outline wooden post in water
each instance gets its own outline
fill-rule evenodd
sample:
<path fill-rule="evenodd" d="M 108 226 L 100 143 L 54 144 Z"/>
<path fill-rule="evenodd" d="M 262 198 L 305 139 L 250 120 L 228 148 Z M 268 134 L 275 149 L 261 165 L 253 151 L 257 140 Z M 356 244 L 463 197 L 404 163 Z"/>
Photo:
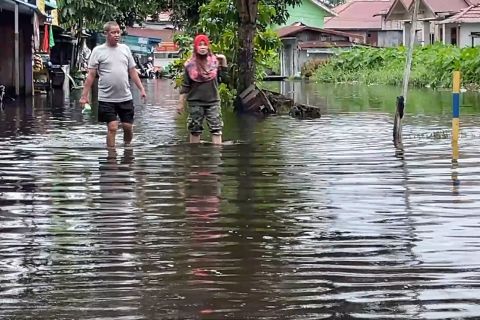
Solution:
<path fill-rule="evenodd" d="M 19 45 L 20 47 L 19 40 L 19 5 L 16 1 L 15 3 L 14 18 L 14 42 L 15 40 L 14 47 L 14 73 L 15 91 L 15 95 L 19 97 L 20 91 L 20 60 Z"/>
<path fill-rule="evenodd" d="M 415 43 L 416 33 L 416 26 L 418 18 L 418 15 L 420 0 L 415 0 L 413 13 L 412 14 L 410 34 L 409 44 L 408 49 L 406 62 L 404 72 L 402 88 L 402 95 L 399 97 L 397 97 L 396 112 L 394 122 L 393 137 L 395 145 L 401 144 L 402 140 L 402 121 L 404 113 L 404 109 L 407 102 L 407 95 L 410 75 L 413 58 L 413 52 Z"/>
<path fill-rule="evenodd" d="M 452 99 L 452 141 L 452 162 L 458 162 L 459 152 L 458 144 L 459 136 L 459 125 L 460 103 L 460 95 L 461 79 L 461 75 L 460 71 L 454 71 L 453 74 Z"/>
<path fill-rule="evenodd" d="M 459 135 L 459 123 L 460 103 L 460 93 L 461 79 L 461 75 L 460 71 L 454 71 L 453 74 L 452 98 L 452 141 L 458 141 Z"/>

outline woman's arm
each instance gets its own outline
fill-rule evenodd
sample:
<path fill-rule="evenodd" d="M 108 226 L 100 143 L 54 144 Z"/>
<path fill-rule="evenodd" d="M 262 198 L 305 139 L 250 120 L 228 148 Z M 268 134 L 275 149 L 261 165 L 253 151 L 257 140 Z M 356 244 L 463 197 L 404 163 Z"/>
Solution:
<path fill-rule="evenodd" d="M 180 89 L 180 94 L 178 103 L 177 108 L 177 113 L 179 113 L 179 114 L 183 112 L 186 101 L 187 96 L 190 91 L 191 87 L 191 80 L 186 69 L 185 69 L 183 77 L 183 80 L 182 85 Z"/>

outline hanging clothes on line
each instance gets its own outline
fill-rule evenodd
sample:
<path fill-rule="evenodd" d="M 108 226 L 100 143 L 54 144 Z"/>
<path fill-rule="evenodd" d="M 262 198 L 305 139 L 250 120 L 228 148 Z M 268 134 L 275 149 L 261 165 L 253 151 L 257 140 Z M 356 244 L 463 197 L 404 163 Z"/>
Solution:
<path fill-rule="evenodd" d="M 46 23 L 44 26 L 44 32 L 43 39 L 41 47 L 41 51 L 47 53 L 48 53 L 50 48 L 49 44 L 50 40 L 49 33 L 49 27 Z"/>
<path fill-rule="evenodd" d="M 38 51 L 40 47 L 40 24 L 39 19 L 37 13 L 35 13 L 34 16 L 34 32 L 33 36 L 34 48 L 35 51 Z"/>
<path fill-rule="evenodd" d="M 52 24 L 50 24 L 49 29 L 49 47 L 50 49 L 54 47 L 55 45 L 54 37 L 53 33 L 53 29 Z"/>

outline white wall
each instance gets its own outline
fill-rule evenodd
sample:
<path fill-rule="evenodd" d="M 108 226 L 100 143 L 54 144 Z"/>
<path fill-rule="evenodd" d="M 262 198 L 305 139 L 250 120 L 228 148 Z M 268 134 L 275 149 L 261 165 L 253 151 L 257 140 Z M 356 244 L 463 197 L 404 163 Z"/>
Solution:
<path fill-rule="evenodd" d="M 280 57 L 281 65 L 280 71 L 282 76 L 291 76 L 295 75 L 296 70 L 297 66 L 297 43 L 296 39 L 283 39 L 282 41 L 283 47 L 281 51 Z"/>
<path fill-rule="evenodd" d="M 403 35 L 401 30 L 393 30 L 389 31 L 380 31 L 378 34 L 378 46 L 381 47 L 395 47 L 401 45 L 403 40 Z"/>
<path fill-rule="evenodd" d="M 480 23 L 472 23 L 470 24 L 462 24 L 460 27 L 460 37 L 459 46 L 462 47 L 471 47 L 472 43 L 471 32 L 480 32 Z M 474 44 L 475 46 L 480 45 L 480 38 L 474 38 Z"/>

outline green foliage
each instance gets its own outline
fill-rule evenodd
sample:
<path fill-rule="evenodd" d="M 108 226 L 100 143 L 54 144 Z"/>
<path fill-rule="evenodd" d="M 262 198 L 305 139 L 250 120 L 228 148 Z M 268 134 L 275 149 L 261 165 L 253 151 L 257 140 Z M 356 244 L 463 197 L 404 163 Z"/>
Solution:
<path fill-rule="evenodd" d="M 327 61 L 323 59 L 314 59 L 307 61 L 302 67 L 301 72 L 302 76 L 304 76 L 308 78 L 312 76 L 318 68 L 319 68 L 327 63 Z"/>
<path fill-rule="evenodd" d="M 197 25 L 193 28 L 189 30 L 189 34 L 177 36 L 174 40 L 181 46 L 181 58 L 175 61 L 172 66 L 172 74 L 175 79 L 176 86 L 180 86 L 182 79 L 184 62 L 191 56 L 193 37 L 195 33 L 204 33 L 208 35 L 212 44 L 212 52 L 219 54 L 225 54 L 229 65 L 229 80 L 226 85 L 221 87 L 220 91 L 222 99 L 222 103 L 227 104 L 232 101 L 235 94 L 236 82 L 238 71 L 238 56 L 239 46 L 237 33 L 238 27 L 237 12 L 233 0 L 212 0 L 207 4 L 203 5 L 200 10 L 200 17 Z M 268 70 L 276 69 L 279 64 L 278 50 L 282 44 L 276 33 L 272 29 L 268 27 L 269 23 L 277 12 L 271 5 L 261 3 L 259 6 L 259 13 L 258 20 L 259 24 L 254 43 L 255 47 L 256 79 L 259 80 L 263 78 Z"/>
<path fill-rule="evenodd" d="M 237 94 L 236 89 L 230 89 L 226 84 L 222 83 L 221 83 L 219 87 L 219 94 L 221 99 L 221 103 L 222 107 L 226 106 L 227 107 L 233 106 L 234 100 Z"/>
<path fill-rule="evenodd" d="M 118 0 L 114 1 L 98 0 L 58 0 L 61 24 L 66 28 L 70 28 L 79 29 L 84 28 L 92 30 L 100 30 L 105 22 L 115 20 L 121 25 L 131 25 L 135 22 L 142 22 L 147 16 L 157 12 L 166 5 L 166 0 Z"/>
<path fill-rule="evenodd" d="M 208 6 L 214 11 L 219 13 L 223 12 L 223 16 L 229 16 L 228 22 L 236 23 L 238 18 L 234 3 L 234 1 L 191 0 L 176 0 L 174 1 L 164 1 L 167 5 L 163 4 L 161 7 L 172 11 L 172 19 L 176 25 L 182 26 L 191 31 L 195 31 L 199 22 L 201 19 L 201 13 L 199 16 L 199 13 L 203 7 Z M 268 7 L 275 13 L 268 15 L 269 21 L 267 25 L 275 24 L 279 25 L 285 22 L 288 17 L 288 7 L 291 5 L 299 5 L 303 0 L 260 0 L 258 6 Z M 261 16 L 265 14 L 265 10 L 261 9 L 259 13 L 259 19 L 265 21 L 265 16 Z M 217 18 L 212 17 L 212 21 Z M 220 23 L 219 25 L 220 29 L 222 26 Z"/>
<path fill-rule="evenodd" d="M 197 32 L 203 32 L 209 35 L 213 43 L 212 48 L 214 52 L 225 54 L 231 67 L 229 88 L 235 87 L 234 82 L 236 78 L 238 65 L 237 65 L 239 46 L 237 35 L 238 31 L 237 11 L 233 0 L 212 0 L 200 9 L 200 19 L 197 28 Z M 278 53 L 281 43 L 277 35 L 269 26 L 272 20 L 279 12 L 271 5 L 279 1 L 266 0 L 265 3 L 259 2 L 258 26 L 255 41 L 255 51 L 256 78 L 261 79 L 265 75 L 267 70 L 275 68 L 279 64 Z"/>
<path fill-rule="evenodd" d="M 315 73 L 315 79 L 324 82 L 338 83 L 345 82 L 359 82 L 369 84 L 401 85 L 403 80 L 403 72 L 407 51 L 405 47 L 391 48 L 372 48 L 362 47 L 339 53 L 327 63 L 319 68 Z M 452 72 L 459 69 L 462 74 L 462 81 L 464 85 L 469 86 L 480 83 L 480 47 L 461 49 L 455 46 L 436 44 L 428 46 L 415 48 L 414 53 L 410 85 L 418 87 L 452 87 Z"/>

